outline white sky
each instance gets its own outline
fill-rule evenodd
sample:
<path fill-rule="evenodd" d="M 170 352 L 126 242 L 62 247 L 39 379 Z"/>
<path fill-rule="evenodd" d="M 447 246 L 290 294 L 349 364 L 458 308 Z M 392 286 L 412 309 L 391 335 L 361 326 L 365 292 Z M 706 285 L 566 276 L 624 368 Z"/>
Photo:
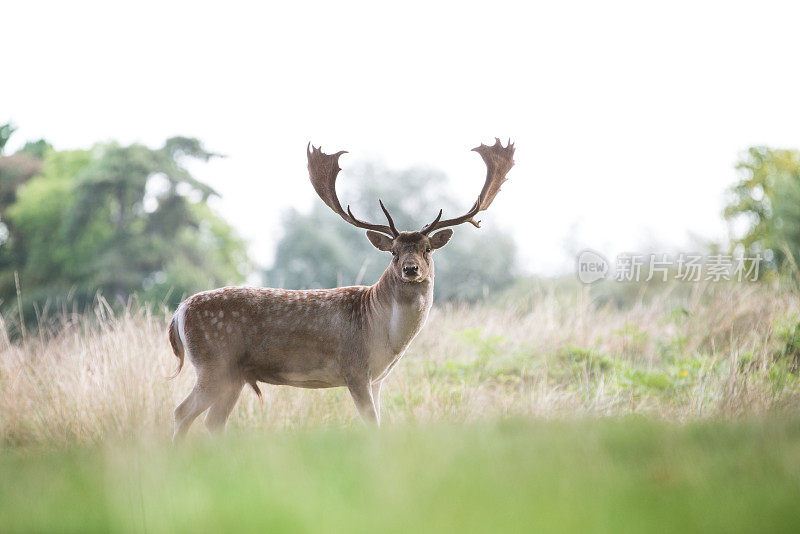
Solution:
<path fill-rule="evenodd" d="M 467 209 L 481 188 L 485 170 L 479 157 L 468 149 L 499 136 L 516 141 L 518 162 L 483 222 L 515 232 L 528 271 L 548 274 L 573 267 L 567 249 L 589 246 L 609 256 L 655 244 L 666 250 L 689 246 L 689 234 L 724 240 L 728 231 L 720 216 L 726 190 L 737 178 L 733 166 L 740 151 L 753 144 L 800 148 L 800 4 L 789 2 L 533 3 L 460 2 L 456 5 L 421 3 L 337 2 L 267 5 L 231 2 L 4 2 L 0 15 L 3 45 L 0 87 L 0 122 L 11 119 L 20 127 L 13 144 L 44 136 L 60 149 L 84 148 L 102 140 L 139 141 L 156 147 L 173 134 L 199 137 L 210 149 L 230 156 L 195 170 L 223 194 L 216 206 L 249 241 L 255 261 L 269 263 L 282 212 L 291 205 L 305 210 L 318 201 L 306 176 L 305 145 L 310 140 L 328 150 L 347 149 L 340 180 L 347 180 L 347 167 L 360 158 L 380 158 L 393 169 L 422 164 L 445 170 L 454 184 L 453 194 Z"/>

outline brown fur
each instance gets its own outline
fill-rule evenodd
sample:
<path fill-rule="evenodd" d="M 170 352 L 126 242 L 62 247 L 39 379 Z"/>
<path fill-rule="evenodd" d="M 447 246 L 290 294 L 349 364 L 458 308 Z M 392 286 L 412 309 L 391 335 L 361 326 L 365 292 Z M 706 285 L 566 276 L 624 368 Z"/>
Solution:
<path fill-rule="evenodd" d="M 430 239 L 417 232 L 404 232 L 391 243 L 395 253 L 389 266 L 375 285 L 318 290 L 289 290 L 253 287 L 227 287 L 195 294 L 181 304 L 169 327 L 170 342 L 178 359 L 185 353 L 198 373 L 196 388 L 176 410 L 176 435 L 184 434 L 193 418 L 206 409 L 212 408 L 206 420 L 209 426 L 222 425 L 233 407 L 243 384 L 249 384 L 259 394 L 258 382 L 307 388 L 349 387 L 364 418 L 378 422 L 371 388 L 377 388 L 422 326 L 432 303 L 434 269 Z M 418 266 L 418 275 L 411 279 L 403 273 L 403 266 Z"/>

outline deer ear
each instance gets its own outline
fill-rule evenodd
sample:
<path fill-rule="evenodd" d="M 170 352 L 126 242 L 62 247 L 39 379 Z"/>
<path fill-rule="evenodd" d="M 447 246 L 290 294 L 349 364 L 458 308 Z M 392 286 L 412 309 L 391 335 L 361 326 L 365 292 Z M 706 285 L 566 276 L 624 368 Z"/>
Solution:
<path fill-rule="evenodd" d="M 367 230 L 366 234 L 373 246 L 382 251 L 390 251 L 392 247 L 393 240 L 389 237 L 383 234 L 371 230 Z"/>
<path fill-rule="evenodd" d="M 436 233 L 432 235 L 429 239 L 432 249 L 438 249 L 442 247 L 448 243 L 453 234 L 453 229 L 446 229 Z"/>

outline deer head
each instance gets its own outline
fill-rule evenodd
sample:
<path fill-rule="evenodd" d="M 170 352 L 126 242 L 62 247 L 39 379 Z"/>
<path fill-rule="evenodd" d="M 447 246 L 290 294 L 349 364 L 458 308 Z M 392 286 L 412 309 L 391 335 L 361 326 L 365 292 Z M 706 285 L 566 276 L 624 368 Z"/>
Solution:
<path fill-rule="evenodd" d="M 433 276 L 433 251 L 444 246 L 453 235 L 453 230 L 448 228 L 467 222 L 480 228 L 480 221 L 475 221 L 475 216 L 489 207 L 506 179 L 506 175 L 513 165 L 514 145 L 509 141 L 504 148 L 498 138 L 492 147 L 483 144 L 473 149 L 481 155 L 487 167 L 486 180 L 477 200 L 465 214 L 453 218 L 442 220 L 442 209 L 435 219 L 418 231 L 398 231 L 389 212 L 380 199 L 379 204 L 387 219 L 388 225 L 370 223 L 356 218 L 349 205 L 344 211 L 336 193 L 335 184 L 340 168 L 338 163 L 339 157 L 347 152 L 342 150 L 334 154 L 324 154 L 320 147 L 307 146 L 309 174 L 313 187 L 326 205 L 351 225 L 367 230 L 366 234 L 371 243 L 379 250 L 392 253 L 392 260 L 389 268 L 398 280 L 411 283 L 425 281 Z"/>

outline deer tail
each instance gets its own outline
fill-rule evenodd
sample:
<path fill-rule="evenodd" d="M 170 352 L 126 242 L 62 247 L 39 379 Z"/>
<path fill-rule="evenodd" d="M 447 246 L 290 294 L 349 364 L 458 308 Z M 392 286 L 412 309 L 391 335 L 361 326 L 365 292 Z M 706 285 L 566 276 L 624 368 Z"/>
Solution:
<path fill-rule="evenodd" d="M 179 360 L 177 369 L 174 372 L 169 378 L 170 379 L 176 378 L 182 369 L 184 361 L 184 346 L 180 336 L 178 321 L 176 321 L 177 312 L 173 317 L 169 325 L 168 330 L 169 339 L 172 350 L 175 355 Z"/>

